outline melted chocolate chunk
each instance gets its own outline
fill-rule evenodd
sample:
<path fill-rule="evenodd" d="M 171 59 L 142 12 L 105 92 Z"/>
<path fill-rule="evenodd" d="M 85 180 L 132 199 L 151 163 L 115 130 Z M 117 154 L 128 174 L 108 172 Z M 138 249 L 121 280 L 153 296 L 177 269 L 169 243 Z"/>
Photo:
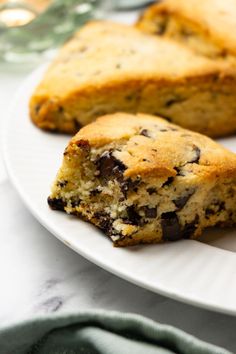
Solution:
<path fill-rule="evenodd" d="M 95 163 L 98 169 L 99 175 L 99 176 L 105 180 L 107 180 L 112 177 L 119 179 L 122 179 L 123 175 L 123 173 L 126 169 L 127 167 L 123 164 L 124 163 L 113 156 L 112 151 L 106 151 L 97 159 Z"/>
<path fill-rule="evenodd" d="M 217 202 L 216 202 L 207 208 L 206 207 L 205 214 L 205 215 L 207 219 L 211 216 L 216 214 L 224 210 L 225 210 L 225 202 L 221 201 Z"/>
<path fill-rule="evenodd" d="M 181 167 L 174 167 L 174 169 L 177 173 L 176 176 L 185 176 L 184 172 L 181 170 Z"/>
<path fill-rule="evenodd" d="M 127 209 L 126 209 L 128 217 L 127 222 L 132 224 L 135 225 L 139 225 L 141 218 L 141 217 L 137 212 L 135 209 L 135 208 L 132 204 L 132 206 L 127 207 Z"/>
<path fill-rule="evenodd" d="M 135 98 L 135 95 L 133 94 L 132 94 L 125 96 L 125 99 L 128 101 L 130 101 Z"/>
<path fill-rule="evenodd" d="M 112 231 L 112 227 L 113 221 L 107 213 L 103 212 L 96 212 L 94 215 L 95 218 L 98 219 L 99 225 L 99 227 L 105 234 L 110 235 L 111 235 Z"/>
<path fill-rule="evenodd" d="M 170 176 L 172 177 L 167 177 L 169 178 L 165 181 L 167 182 L 163 182 L 165 183 L 161 186 L 163 187 L 171 185 L 174 180 L 174 177 Z"/>
<path fill-rule="evenodd" d="M 90 196 L 96 196 L 101 193 L 101 190 L 100 190 L 96 188 L 90 191 Z"/>
<path fill-rule="evenodd" d="M 74 208 L 80 205 L 81 201 L 82 200 L 78 199 L 76 200 L 72 200 L 71 202 L 71 206 Z"/>
<path fill-rule="evenodd" d="M 62 106 L 58 106 L 58 111 L 59 113 L 63 113 L 64 112 L 64 108 Z"/>
<path fill-rule="evenodd" d="M 152 208 L 151 208 L 148 206 L 144 206 L 143 209 L 144 209 L 145 217 L 148 218 L 156 218 L 157 216 L 157 209 L 156 207 Z"/>
<path fill-rule="evenodd" d="M 186 190 L 186 193 L 182 196 L 178 197 L 177 199 L 173 200 L 173 202 L 179 211 L 180 210 L 186 205 L 186 204 L 190 198 L 195 192 L 195 189 L 189 189 L 191 190 Z"/>
<path fill-rule="evenodd" d="M 52 210 L 57 210 L 64 211 L 64 209 L 67 204 L 62 198 L 54 198 L 48 197 L 47 202 L 48 200 L 48 204 Z"/>
<path fill-rule="evenodd" d="M 189 28 L 182 28 L 181 30 L 181 34 L 182 36 L 187 38 L 193 36 L 194 35 L 194 31 L 193 33 Z"/>
<path fill-rule="evenodd" d="M 195 144 L 193 147 L 194 157 L 189 161 L 187 162 L 190 163 L 196 163 L 198 164 L 200 159 L 201 151 Z"/>
<path fill-rule="evenodd" d="M 81 122 L 80 124 L 76 118 L 74 118 L 74 125 L 76 130 L 79 131 L 82 127 Z"/>
<path fill-rule="evenodd" d="M 68 181 L 66 180 L 62 181 L 57 182 L 57 186 L 63 188 L 68 184 Z"/>
<path fill-rule="evenodd" d="M 179 222 L 177 214 L 174 212 L 166 212 L 168 213 L 163 213 L 161 217 L 161 223 L 163 240 L 168 241 L 174 241 L 178 240 L 182 238 L 181 228 Z"/>
<path fill-rule="evenodd" d="M 167 28 L 167 20 L 164 21 L 160 23 L 158 23 L 158 26 L 155 31 L 155 34 L 159 35 L 163 35 L 165 32 Z"/>
<path fill-rule="evenodd" d="M 36 114 L 38 114 L 41 108 L 41 104 L 36 104 L 34 108 Z"/>
<path fill-rule="evenodd" d="M 183 98 L 179 97 L 175 96 L 177 97 L 170 98 L 170 99 L 166 101 L 165 106 L 166 107 L 170 107 L 175 104 L 178 103 L 184 102 L 186 100 Z"/>
<path fill-rule="evenodd" d="M 112 222 L 111 220 L 107 218 L 103 218 L 103 220 L 102 218 L 99 224 L 99 226 L 104 233 L 108 235 L 112 234 L 111 233 L 112 226 Z"/>
<path fill-rule="evenodd" d="M 147 188 L 147 191 L 149 195 L 152 195 L 157 193 L 157 191 L 155 187 L 151 187 Z"/>
<path fill-rule="evenodd" d="M 151 137 L 149 131 L 147 129 L 143 129 L 142 131 L 141 129 L 140 135 L 142 135 L 149 138 Z"/>
<path fill-rule="evenodd" d="M 138 186 L 141 182 L 141 180 L 142 179 L 138 178 L 135 180 L 131 180 L 131 178 L 126 179 L 128 180 L 121 180 L 120 182 L 120 186 L 121 190 L 125 197 L 126 198 L 127 198 L 127 194 L 129 191 L 132 192 L 137 192 L 138 190 Z"/>
<path fill-rule="evenodd" d="M 199 217 L 200 216 L 196 215 L 194 220 L 192 222 L 188 223 L 186 223 L 182 231 L 182 237 L 185 239 L 189 239 L 194 233 L 196 229 L 199 222 Z"/>

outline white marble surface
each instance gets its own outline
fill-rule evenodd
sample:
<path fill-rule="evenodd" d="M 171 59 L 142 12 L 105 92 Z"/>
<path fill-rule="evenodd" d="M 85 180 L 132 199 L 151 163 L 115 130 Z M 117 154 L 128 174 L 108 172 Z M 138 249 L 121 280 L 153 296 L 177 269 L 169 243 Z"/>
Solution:
<path fill-rule="evenodd" d="M 2 160 L 2 155 L 0 150 L 0 213 L 1 217 L 0 228 L 0 277 L 1 281 L 0 300 L 0 326 L 36 316 L 43 313 L 103 308 L 109 310 L 116 310 L 141 314 L 160 322 L 176 326 L 202 339 L 236 352 L 236 318 L 229 316 L 215 313 L 197 308 L 165 298 L 124 281 L 92 264 L 62 244 L 39 224 L 27 210 L 16 193 L 7 177 Z M 13 94 L 26 75 L 31 71 L 32 67 L 26 66 L 16 66 L 0 63 L 0 105 L 1 109 L 0 122 L 0 130 L 2 135 L 2 127 L 7 116 L 7 110 Z"/>

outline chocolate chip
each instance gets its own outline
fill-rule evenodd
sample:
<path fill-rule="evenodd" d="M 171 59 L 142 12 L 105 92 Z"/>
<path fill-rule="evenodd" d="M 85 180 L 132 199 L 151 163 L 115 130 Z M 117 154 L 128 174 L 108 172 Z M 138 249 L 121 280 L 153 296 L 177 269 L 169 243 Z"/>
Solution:
<path fill-rule="evenodd" d="M 205 215 L 207 219 L 211 216 L 216 214 L 224 210 L 225 210 L 225 202 L 221 201 L 214 203 L 205 210 Z"/>
<path fill-rule="evenodd" d="M 88 153 L 90 151 L 90 147 L 89 142 L 88 140 L 84 140 L 82 139 L 75 142 L 75 144 L 81 149 Z"/>
<path fill-rule="evenodd" d="M 186 190 L 185 194 L 181 196 L 174 200 L 173 201 L 173 202 L 179 211 L 180 210 L 186 205 L 186 204 L 190 198 L 195 192 L 195 189 L 191 188 L 193 189 L 187 190 Z"/>
<path fill-rule="evenodd" d="M 134 99 L 135 97 L 135 95 L 134 94 L 130 94 L 130 95 L 125 96 L 125 99 L 128 101 L 130 101 Z"/>
<path fill-rule="evenodd" d="M 196 215 L 194 220 L 192 222 L 186 223 L 182 231 L 182 237 L 185 239 L 189 239 L 194 233 L 196 229 L 199 222 L 199 217 L 200 216 Z"/>
<path fill-rule="evenodd" d="M 173 105 L 175 102 L 176 104 L 176 99 L 173 98 L 168 100 L 165 102 L 165 107 L 169 107 Z"/>
<path fill-rule="evenodd" d="M 132 205 L 130 206 L 128 206 L 126 210 L 127 212 L 128 217 L 127 222 L 128 220 L 131 224 L 135 225 L 139 225 L 141 217 L 137 212 L 135 209 L 136 208 Z"/>
<path fill-rule="evenodd" d="M 66 180 L 62 181 L 57 182 L 57 186 L 63 188 L 68 184 L 68 181 Z"/>
<path fill-rule="evenodd" d="M 47 202 L 48 200 L 48 204 L 52 210 L 57 210 L 64 211 L 64 209 L 67 204 L 62 198 L 54 198 L 48 197 Z"/>
<path fill-rule="evenodd" d="M 215 212 L 212 208 L 208 207 L 210 208 L 206 208 L 205 213 L 206 218 L 208 219 L 210 216 L 215 214 Z"/>
<path fill-rule="evenodd" d="M 102 191 L 97 188 L 94 189 L 90 191 L 90 196 L 94 197 L 95 196 L 96 196 L 101 193 L 101 192 Z"/>
<path fill-rule="evenodd" d="M 192 36 L 195 34 L 188 28 L 182 28 L 181 30 L 181 34 L 182 36 L 187 38 Z"/>
<path fill-rule="evenodd" d="M 159 35 L 163 35 L 165 32 L 167 28 L 167 20 L 164 21 L 159 23 L 158 22 L 158 26 L 155 31 L 155 34 Z"/>
<path fill-rule="evenodd" d="M 64 108 L 62 106 L 58 106 L 58 111 L 59 113 L 63 113 L 64 112 Z"/>
<path fill-rule="evenodd" d="M 41 106 L 41 104 L 36 104 L 34 108 L 36 114 L 38 114 L 40 110 Z"/>
<path fill-rule="evenodd" d="M 111 235 L 112 231 L 112 227 L 113 221 L 107 213 L 103 212 L 96 212 L 94 215 L 94 216 L 98 221 L 99 227 L 105 234 L 110 235 Z"/>
<path fill-rule="evenodd" d="M 163 187 L 171 185 L 174 180 L 174 177 L 172 176 L 170 177 L 168 177 L 168 178 L 164 183 L 162 186 Z"/>
<path fill-rule="evenodd" d="M 161 220 L 162 234 L 163 240 L 168 241 L 174 241 L 178 240 L 182 238 L 181 229 L 179 222 L 179 220 L 177 214 L 174 212 L 173 212 L 162 213 Z"/>
<path fill-rule="evenodd" d="M 151 208 L 148 206 L 144 206 L 143 208 L 145 215 L 146 218 L 156 218 L 157 216 L 157 207 Z"/>
<path fill-rule="evenodd" d="M 172 106 L 173 105 L 177 103 L 181 103 L 185 101 L 185 99 L 175 96 L 177 97 L 173 97 L 169 99 L 165 102 L 165 107 L 167 107 L 167 108 Z"/>
<path fill-rule="evenodd" d="M 185 176 L 184 172 L 182 171 L 181 167 L 174 167 L 174 169 L 177 173 L 176 172 L 176 176 Z"/>
<path fill-rule="evenodd" d="M 123 177 L 123 173 L 127 167 L 123 164 L 124 163 L 113 156 L 112 151 L 106 151 L 97 159 L 95 163 L 98 169 L 99 175 L 99 176 L 105 180 L 107 180 L 112 177 L 119 179 Z"/>
<path fill-rule="evenodd" d="M 142 135 L 149 138 L 151 137 L 149 131 L 147 129 L 143 129 L 142 131 L 141 129 L 140 135 Z"/>
<path fill-rule="evenodd" d="M 127 198 L 127 194 L 129 191 L 132 192 L 136 192 L 138 191 L 138 187 L 141 182 L 141 180 L 142 179 L 138 178 L 134 180 L 131 180 L 131 178 L 129 178 L 125 180 L 120 180 L 120 186 L 121 190 L 125 197 L 126 198 Z"/>
<path fill-rule="evenodd" d="M 106 218 L 104 218 L 99 222 L 99 226 L 101 229 L 105 234 L 110 235 L 111 233 L 111 227 L 112 223 L 110 219 Z"/>
<path fill-rule="evenodd" d="M 225 201 L 224 203 L 223 201 L 218 204 L 219 205 L 218 212 L 220 212 L 224 210 L 225 210 Z"/>
<path fill-rule="evenodd" d="M 193 145 L 193 147 L 194 157 L 189 161 L 187 162 L 190 163 L 199 163 L 201 152 L 201 150 L 195 145 Z"/>
<path fill-rule="evenodd" d="M 76 118 L 74 118 L 74 125 L 76 130 L 79 131 L 82 127 L 81 122 L 80 124 Z"/>
<path fill-rule="evenodd" d="M 147 188 L 147 191 L 149 195 L 152 195 L 157 193 L 157 191 L 155 187 L 151 187 Z"/>
<path fill-rule="evenodd" d="M 75 199 L 77 200 L 72 200 L 71 202 L 71 206 L 74 208 L 80 205 L 81 201 L 80 199 Z"/>

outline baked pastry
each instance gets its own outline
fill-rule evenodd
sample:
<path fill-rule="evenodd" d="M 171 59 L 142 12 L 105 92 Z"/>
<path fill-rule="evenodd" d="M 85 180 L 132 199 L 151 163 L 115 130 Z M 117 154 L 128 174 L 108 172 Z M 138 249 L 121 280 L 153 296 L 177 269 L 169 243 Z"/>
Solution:
<path fill-rule="evenodd" d="M 216 137 L 236 132 L 236 72 L 203 57 L 195 55 L 192 51 L 170 40 L 164 40 L 155 36 L 150 36 L 135 28 L 125 25 L 107 22 L 94 22 L 87 25 L 74 36 L 64 47 L 46 73 L 42 81 L 34 93 L 30 103 L 30 110 L 32 119 L 38 127 L 49 130 L 70 133 L 76 133 L 80 127 L 92 122 L 95 118 L 104 114 L 120 111 L 135 113 L 141 112 L 164 116 L 169 120 L 184 127 Z"/>
<path fill-rule="evenodd" d="M 205 136 L 184 129 L 169 123 L 163 119 L 143 114 L 133 115 L 125 113 L 118 113 L 100 118 L 91 124 L 83 128 L 73 137 L 65 151 L 63 163 L 52 189 L 48 202 L 52 209 L 62 210 L 91 222 L 102 230 L 110 237 L 115 246 L 125 246 L 143 243 L 153 243 L 198 237 L 206 227 L 217 225 L 230 226 L 236 222 L 236 155 Z"/>
<path fill-rule="evenodd" d="M 193 49 L 197 52 L 204 55 L 215 58 L 225 58 L 235 60 L 236 52 L 236 38 L 235 34 L 236 24 L 236 0 L 184 0 L 164 0 L 153 5 L 146 10 L 137 23 L 137 27 L 149 33 L 157 34 L 166 38 L 172 38 Z"/>

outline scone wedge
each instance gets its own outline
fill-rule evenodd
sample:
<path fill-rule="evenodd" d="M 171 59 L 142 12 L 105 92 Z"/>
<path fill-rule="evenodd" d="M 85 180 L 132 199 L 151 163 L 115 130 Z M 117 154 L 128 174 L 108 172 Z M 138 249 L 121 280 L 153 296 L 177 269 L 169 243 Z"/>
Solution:
<path fill-rule="evenodd" d="M 65 151 L 63 162 L 52 188 L 48 203 L 52 209 L 61 210 L 85 219 L 98 227 L 111 238 L 115 246 L 125 246 L 193 238 L 197 238 L 205 228 L 213 226 L 232 226 L 236 221 L 236 155 L 227 150 L 207 137 L 181 128 L 168 122 L 163 119 L 143 114 L 133 115 L 125 113 L 112 114 L 100 118 L 93 123 L 83 128 L 73 137 Z"/>
<path fill-rule="evenodd" d="M 76 133 L 80 127 L 90 123 L 101 115 L 122 111 L 132 113 L 140 112 L 163 116 L 174 123 L 195 131 L 201 132 L 210 136 L 222 136 L 236 132 L 236 70 L 232 70 L 222 64 L 215 63 L 211 60 L 194 54 L 191 50 L 173 41 L 146 34 L 135 28 L 120 24 L 108 22 L 92 22 L 82 29 L 66 44 L 48 70 L 33 95 L 30 104 L 30 110 L 31 118 L 38 127 L 48 130 L 69 133 Z"/>
<path fill-rule="evenodd" d="M 236 0 L 164 0 L 149 7 L 143 14 L 137 23 L 137 27 L 149 33 L 156 34 L 165 38 L 171 38 L 189 47 L 199 53 L 214 58 L 218 58 L 231 59 L 235 64 L 236 50 L 236 38 L 235 34 L 236 26 Z"/>

